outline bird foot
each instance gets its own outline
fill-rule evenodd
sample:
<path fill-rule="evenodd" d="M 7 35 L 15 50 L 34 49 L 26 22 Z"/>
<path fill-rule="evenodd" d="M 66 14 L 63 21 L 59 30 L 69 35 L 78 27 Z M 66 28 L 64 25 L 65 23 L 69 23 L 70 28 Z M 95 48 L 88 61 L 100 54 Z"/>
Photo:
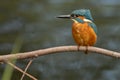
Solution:
<path fill-rule="evenodd" d="M 85 54 L 88 54 L 88 46 L 86 46 Z M 79 50 L 80 46 L 79 45 L 77 48 L 77 51 L 81 51 Z"/>
<path fill-rule="evenodd" d="M 79 51 L 80 46 L 78 46 L 77 49 Z"/>
<path fill-rule="evenodd" d="M 88 54 L 88 46 L 86 46 L 85 54 Z"/>

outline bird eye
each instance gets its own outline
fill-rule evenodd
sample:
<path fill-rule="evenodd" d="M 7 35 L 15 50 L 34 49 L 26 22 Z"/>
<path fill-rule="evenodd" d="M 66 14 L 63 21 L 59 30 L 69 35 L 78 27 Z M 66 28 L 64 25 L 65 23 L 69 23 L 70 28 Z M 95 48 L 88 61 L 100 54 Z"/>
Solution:
<path fill-rule="evenodd" d="M 71 17 L 74 17 L 74 14 L 71 14 Z"/>
<path fill-rule="evenodd" d="M 71 14 L 71 17 L 74 18 L 78 17 L 79 16 L 75 14 Z"/>
<path fill-rule="evenodd" d="M 79 17 L 79 15 L 76 15 L 76 17 Z"/>

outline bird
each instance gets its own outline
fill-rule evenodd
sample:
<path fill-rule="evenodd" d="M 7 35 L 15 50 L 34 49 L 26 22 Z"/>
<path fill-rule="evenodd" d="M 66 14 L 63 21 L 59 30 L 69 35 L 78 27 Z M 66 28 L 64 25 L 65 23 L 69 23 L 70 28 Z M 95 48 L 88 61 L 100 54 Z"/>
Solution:
<path fill-rule="evenodd" d="M 72 11 L 70 14 L 66 15 L 61 15 L 57 16 L 57 18 L 68 19 L 69 19 L 73 21 L 72 26 L 72 35 L 74 39 L 74 40 L 78 46 L 78 51 L 80 47 L 81 46 L 85 46 L 86 48 L 85 53 L 88 54 L 88 47 L 90 46 L 94 46 L 97 41 L 97 28 L 96 24 L 95 24 L 90 11 L 89 9 L 79 9 Z"/>

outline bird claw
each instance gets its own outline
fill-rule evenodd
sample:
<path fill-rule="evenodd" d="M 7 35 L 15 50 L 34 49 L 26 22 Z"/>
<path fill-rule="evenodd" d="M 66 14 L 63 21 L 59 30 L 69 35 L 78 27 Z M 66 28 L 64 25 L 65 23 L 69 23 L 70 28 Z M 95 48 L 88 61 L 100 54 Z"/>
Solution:
<path fill-rule="evenodd" d="M 88 54 L 88 46 L 86 46 L 85 54 Z"/>
<path fill-rule="evenodd" d="M 78 46 L 77 49 L 79 51 L 80 46 Z"/>

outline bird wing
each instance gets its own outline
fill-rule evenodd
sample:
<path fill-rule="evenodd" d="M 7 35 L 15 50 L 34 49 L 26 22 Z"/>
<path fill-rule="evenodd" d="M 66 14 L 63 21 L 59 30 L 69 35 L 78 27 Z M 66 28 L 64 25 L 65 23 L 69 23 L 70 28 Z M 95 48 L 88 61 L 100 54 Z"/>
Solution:
<path fill-rule="evenodd" d="M 96 25 L 92 22 L 93 23 L 89 23 L 89 26 L 91 26 L 97 35 L 97 29 Z"/>

